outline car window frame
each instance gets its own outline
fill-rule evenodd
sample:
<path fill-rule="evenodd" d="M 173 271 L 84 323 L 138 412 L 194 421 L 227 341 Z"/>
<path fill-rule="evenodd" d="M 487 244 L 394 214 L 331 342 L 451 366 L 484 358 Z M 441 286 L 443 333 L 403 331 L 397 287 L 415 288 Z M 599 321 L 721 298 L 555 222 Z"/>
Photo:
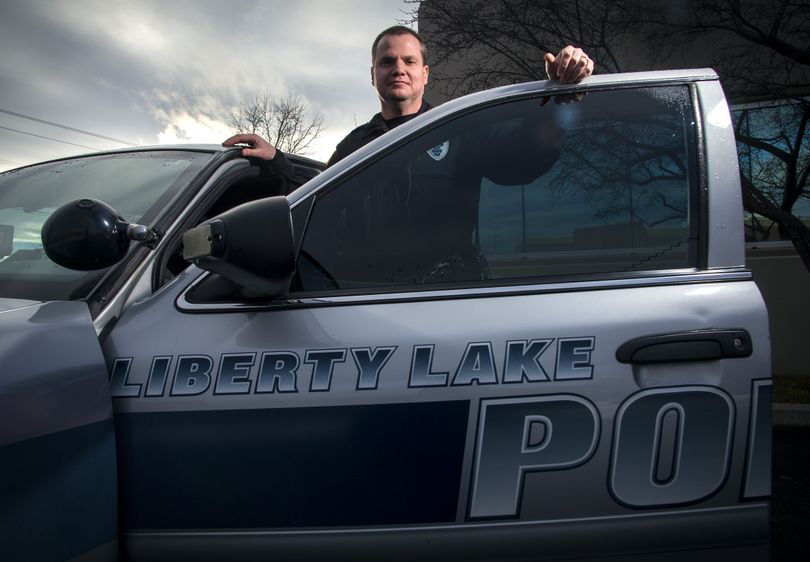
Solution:
<path fill-rule="evenodd" d="M 691 133 L 685 135 L 687 157 L 690 163 L 687 177 L 689 225 L 689 236 L 698 238 L 689 248 L 696 253 L 688 259 L 694 267 L 626 272 L 595 273 L 516 279 L 492 279 L 483 281 L 428 284 L 422 285 L 407 284 L 368 288 L 349 288 L 320 291 L 290 291 L 289 298 L 301 302 L 309 298 L 356 297 L 364 295 L 399 295 L 403 293 L 434 293 L 438 291 L 494 289 L 498 287 L 560 286 L 572 284 L 614 282 L 626 279 L 632 284 L 641 279 L 662 279 L 677 276 L 693 275 L 707 268 L 707 203 L 706 160 L 699 100 L 694 82 L 686 79 L 679 81 L 625 83 L 589 88 L 579 92 L 576 88 L 565 92 L 536 90 L 479 103 L 448 114 L 424 127 L 409 130 L 383 149 L 362 160 L 346 172 L 335 176 L 295 203 L 292 207 L 297 245 L 297 256 L 300 256 L 314 210 L 320 200 L 368 168 L 409 143 L 456 119 L 498 105 L 532 99 L 591 92 L 610 92 L 633 89 L 682 87 L 687 89 L 685 120 L 692 119 Z M 301 205 L 307 211 L 295 211 Z"/>

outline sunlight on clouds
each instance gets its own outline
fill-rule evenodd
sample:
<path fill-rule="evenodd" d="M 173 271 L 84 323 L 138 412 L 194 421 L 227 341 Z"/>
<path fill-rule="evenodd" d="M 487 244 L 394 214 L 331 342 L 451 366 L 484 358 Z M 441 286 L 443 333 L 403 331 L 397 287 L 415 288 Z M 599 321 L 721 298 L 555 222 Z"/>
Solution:
<path fill-rule="evenodd" d="M 145 52 L 164 52 L 171 44 L 166 40 L 165 35 L 157 31 L 152 24 L 144 21 L 130 23 L 118 31 L 115 36 L 119 42 L 130 50 L 142 54 Z"/>
<path fill-rule="evenodd" d="M 185 112 L 170 114 L 169 122 L 158 135 L 158 144 L 210 143 L 219 144 L 232 134 L 228 125 L 224 122 L 201 115 L 193 116 Z"/>
<path fill-rule="evenodd" d="M 379 104 L 369 80 L 370 44 L 377 32 L 403 18 L 404 0 L 356 0 L 337 9 L 329 0 L 306 0 L 296 3 L 262 0 L 240 0 L 230 3 L 213 0 L 139 0 L 120 4 L 103 0 L 73 0 L 69 2 L 19 2 L 17 22 L 37 22 L 25 33 L 0 35 L 4 51 L 0 72 L 5 79 L 6 105 L 18 112 L 40 116 L 74 127 L 145 144 L 165 143 L 220 142 L 230 135 L 229 112 L 256 95 L 286 96 L 289 92 L 301 95 L 312 109 L 321 111 L 326 120 L 326 129 L 311 150 L 312 157 L 326 160 L 340 138 L 379 110 Z M 36 144 L 11 142 L 0 166 L 50 158 L 67 150 L 69 146 L 43 140 Z M 17 147 L 41 146 L 36 155 L 21 154 Z M 88 139 L 78 139 L 79 144 L 97 146 Z"/>

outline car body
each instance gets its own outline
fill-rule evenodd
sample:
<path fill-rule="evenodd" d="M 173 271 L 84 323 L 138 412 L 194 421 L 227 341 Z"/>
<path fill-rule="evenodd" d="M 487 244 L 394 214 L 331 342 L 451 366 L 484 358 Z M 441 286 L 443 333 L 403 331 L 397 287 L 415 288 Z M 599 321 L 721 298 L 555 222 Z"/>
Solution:
<path fill-rule="evenodd" d="M 126 246 L 120 260 L 61 295 L 3 294 L 0 395 L 3 504 L 1 548 L 19 558 L 123 555 L 127 559 L 524 560 L 715 559 L 721 555 L 767 560 L 770 482 L 770 358 L 767 310 L 745 265 L 741 199 L 733 130 L 718 76 L 708 69 L 590 77 L 575 87 L 543 82 L 504 87 L 450 101 L 381 137 L 285 196 L 256 200 L 220 213 L 214 202 L 245 177 L 260 177 L 259 167 L 230 149 L 206 154 L 149 212 L 120 210 L 130 200 L 106 201 L 121 215 L 118 226 L 141 221 L 155 236 Z M 104 188 L 89 186 L 72 197 L 105 199 Z M 177 167 L 182 152 L 154 168 Z M 179 248 L 194 265 L 177 262 Z"/>

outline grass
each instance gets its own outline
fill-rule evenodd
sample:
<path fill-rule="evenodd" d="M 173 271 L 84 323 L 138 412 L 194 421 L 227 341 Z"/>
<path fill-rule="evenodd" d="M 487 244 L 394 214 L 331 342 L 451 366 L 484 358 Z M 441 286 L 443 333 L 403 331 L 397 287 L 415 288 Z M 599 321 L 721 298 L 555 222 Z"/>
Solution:
<path fill-rule="evenodd" d="M 803 376 L 799 375 L 795 376 L 775 375 L 773 378 L 773 402 L 778 403 L 791 403 L 810 404 L 810 376 Z"/>

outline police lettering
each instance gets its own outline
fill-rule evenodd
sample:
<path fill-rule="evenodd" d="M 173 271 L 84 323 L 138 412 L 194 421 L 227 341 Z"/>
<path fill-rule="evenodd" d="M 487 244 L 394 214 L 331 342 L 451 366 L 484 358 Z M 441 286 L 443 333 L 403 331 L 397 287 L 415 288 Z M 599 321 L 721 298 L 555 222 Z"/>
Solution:
<path fill-rule="evenodd" d="M 591 355 L 595 347 L 595 337 L 555 338 L 506 341 L 499 356 L 491 342 L 481 341 L 468 343 L 452 365 L 436 365 L 437 350 L 434 344 L 415 345 L 410 349 L 409 373 L 396 373 L 392 358 L 397 354 L 398 346 L 363 347 L 305 350 L 302 355 L 292 351 L 276 351 L 236 353 L 223 353 L 216 359 L 202 353 L 176 356 L 164 355 L 152 357 L 147 374 L 133 372 L 134 357 L 116 358 L 111 368 L 111 391 L 114 398 L 147 398 L 199 396 L 208 392 L 214 396 L 328 392 L 333 389 L 336 372 L 345 377 L 348 368 L 352 372 L 354 391 L 377 390 L 383 382 L 408 388 L 453 387 L 506 384 L 544 383 L 557 380 L 592 379 L 594 370 Z M 308 379 L 300 385 L 302 376 Z"/>

